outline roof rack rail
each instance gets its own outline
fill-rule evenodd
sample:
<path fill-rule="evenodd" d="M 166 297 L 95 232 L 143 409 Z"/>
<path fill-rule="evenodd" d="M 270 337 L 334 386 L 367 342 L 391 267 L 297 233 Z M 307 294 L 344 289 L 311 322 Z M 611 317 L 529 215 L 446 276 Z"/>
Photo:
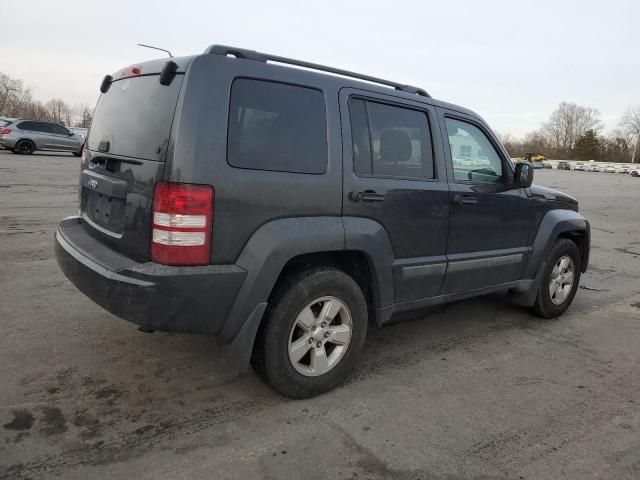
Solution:
<path fill-rule="evenodd" d="M 425 97 L 431 97 L 424 89 L 387 80 L 371 76 L 309 62 L 258 52 L 257 51 L 222 45 L 211 45 L 205 50 L 204 54 L 213 54 L 227 56 L 231 55 L 239 58 L 263 62 L 265 63 L 269 61 L 297 66 L 310 69 L 322 71 L 338 75 L 355 78 L 392 87 L 399 91 L 415 94 Z"/>

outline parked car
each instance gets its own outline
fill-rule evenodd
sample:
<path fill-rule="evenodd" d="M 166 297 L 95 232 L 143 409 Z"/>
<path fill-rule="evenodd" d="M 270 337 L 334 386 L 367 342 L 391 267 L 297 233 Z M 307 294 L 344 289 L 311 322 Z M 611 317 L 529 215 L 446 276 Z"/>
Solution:
<path fill-rule="evenodd" d="M 545 168 L 543 163 L 541 162 L 537 162 L 533 163 L 533 168 L 536 169 L 541 169 Z"/>
<path fill-rule="evenodd" d="M 561 170 L 571 170 L 571 168 L 569 162 L 564 161 L 560 161 L 558 164 L 558 169 Z"/>
<path fill-rule="evenodd" d="M 603 170 L 606 173 L 616 173 L 616 167 L 613 165 L 606 165 Z"/>
<path fill-rule="evenodd" d="M 629 174 L 631 169 L 630 168 L 629 166 L 623 165 L 618 168 L 617 173 Z"/>
<path fill-rule="evenodd" d="M 77 156 L 80 156 L 84 142 L 84 138 L 77 135 L 70 131 L 65 127 L 55 123 L 27 120 L 18 120 L 6 125 L 0 129 L 0 143 L 4 148 L 9 149 L 18 154 L 31 154 L 38 150 L 45 151 L 67 151 L 72 153 Z"/>
<path fill-rule="evenodd" d="M 581 162 L 577 162 L 574 168 L 575 171 L 585 171 L 587 170 L 587 166 L 583 163 Z"/>
<path fill-rule="evenodd" d="M 600 172 L 600 168 L 598 165 L 592 164 L 588 167 L 587 171 L 592 172 Z"/>
<path fill-rule="evenodd" d="M 87 135 L 88 131 L 88 128 L 76 127 L 69 127 L 69 130 L 80 137 L 80 138 L 85 139 Z"/>
<path fill-rule="evenodd" d="M 636 177 L 640 176 L 640 167 L 636 167 L 632 169 L 630 169 L 629 174 L 634 177 Z"/>
<path fill-rule="evenodd" d="M 551 163 L 545 162 L 544 161 L 543 166 L 546 169 L 552 169 L 553 167 Z"/>
<path fill-rule="evenodd" d="M 470 110 L 433 99 L 421 88 L 300 61 L 232 47 L 211 46 L 201 55 L 143 62 L 105 77 L 81 165 L 78 216 L 62 220 L 54 236 L 58 266 L 78 289 L 107 310 L 140 326 L 143 331 L 157 330 L 213 334 L 223 344 L 227 363 L 240 370 L 250 363 L 265 382 L 284 395 L 298 399 L 326 392 L 344 380 L 360 354 L 368 328 L 383 326 L 407 311 L 501 290 L 545 319 L 558 316 L 569 308 L 589 259 L 590 228 L 575 199 L 556 190 L 532 185 L 533 169 L 527 161 L 513 166 L 504 147 L 483 119 Z M 490 162 L 479 168 L 469 168 L 468 159 L 456 157 L 462 151 Z"/>

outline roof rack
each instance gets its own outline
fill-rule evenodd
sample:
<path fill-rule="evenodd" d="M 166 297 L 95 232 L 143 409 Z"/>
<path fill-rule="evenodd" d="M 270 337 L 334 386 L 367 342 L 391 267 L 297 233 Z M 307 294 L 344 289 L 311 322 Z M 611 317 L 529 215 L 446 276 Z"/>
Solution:
<path fill-rule="evenodd" d="M 392 87 L 397 90 L 426 97 L 431 97 L 424 89 L 387 80 L 318 64 L 289 58 L 230 46 L 220 45 L 211 45 L 205 50 L 204 54 L 213 54 L 226 56 L 231 55 L 238 58 L 251 60 L 265 63 L 269 61 L 297 66 L 310 69 L 322 71 L 343 76 L 355 78 Z"/>

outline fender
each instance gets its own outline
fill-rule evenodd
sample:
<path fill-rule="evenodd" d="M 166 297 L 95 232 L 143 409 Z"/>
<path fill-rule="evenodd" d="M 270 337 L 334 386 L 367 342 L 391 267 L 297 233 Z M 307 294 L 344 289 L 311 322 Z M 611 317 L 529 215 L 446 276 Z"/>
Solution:
<path fill-rule="evenodd" d="M 392 267 L 394 260 L 394 254 L 388 234 L 382 225 L 376 221 L 371 219 L 358 217 L 343 217 L 345 234 L 345 246 L 347 250 L 363 252 L 370 261 L 375 283 L 373 287 L 376 309 L 375 315 L 376 323 L 379 327 L 389 319 L 392 313 L 395 299 L 394 282 Z"/>
<path fill-rule="evenodd" d="M 384 228 L 378 223 L 368 218 L 337 217 L 303 217 L 279 219 L 264 224 L 252 236 L 235 264 L 249 272 L 234 302 L 233 306 L 219 335 L 222 346 L 225 365 L 239 373 L 244 372 L 248 367 L 254 339 L 268 305 L 267 301 L 280 273 L 288 261 L 299 255 L 328 251 L 352 250 L 364 253 L 371 262 L 375 283 L 376 323 L 380 324 L 392 314 L 394 294 L 392 269 L 393 255 L 391 244 Z"/>
<path fill-rule="evenodd" d="M 533 251 L 523 273 L 522 278 L 527 279 L 535 278 L 540 267 L 546 260 L 552 248 L 561 234 L 567 232 L 580 232 L 585 236 L 584 250 L 582 253 L 582 271 L 585 272 L 588 264 L 590 245 L 590 226 L 588 221 L 581 215 L 573 210 L 555 209 L 546 213 L 541 222 L 533 242 Z"/>
<path fill-rule="evenodd" d="M 290 259 L 302 254 L 326 251 L 339 251 L 345 249 L 343 221 L 341 216 L 330 217 L 321 216 L 317 217 L 305 217 L 285 218 L 271 221 L 258 228 L 251 237 L 235 264 L 248 272 L 247 276 L 237 295 L 233 306 L 219 335 L 223 342 L 236 341 L 240 331 L 251 337 L 251 344 L 259 325 L 269 297 L 275 283 L 283 268 Z M 248 320 L 255 326 L 244 325 Z"/>

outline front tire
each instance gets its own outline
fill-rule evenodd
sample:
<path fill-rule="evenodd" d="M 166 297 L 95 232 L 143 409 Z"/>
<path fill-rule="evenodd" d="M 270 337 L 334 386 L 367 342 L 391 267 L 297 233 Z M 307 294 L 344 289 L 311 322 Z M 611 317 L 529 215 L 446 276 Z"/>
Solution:
<path fill-rule="evenodd" d="M 577 245 L 568 238 L 560 238 L 553 248 L 546 264 L 542 282 L 533 309 L 538 316 L 545 318 L 556 318 L 565 312 L 571 304 L 578 288 L 581 274 L 581 258 Z"/>
<path fill-rule="evenodd" d="M 284 281 L 276 290 L 270 302 L 270 307 L 256 337 L 251 362 L 254 369 L 262 380 L 282 395 L 297 399 L 312 397 L 331 390 L 347 377 L 358 358 L 364 343 L 368 322 L 367 305 L 362 291 L 356 282 L 347 274 L 334 268 L 317 268 L 299 272 Z"/>

